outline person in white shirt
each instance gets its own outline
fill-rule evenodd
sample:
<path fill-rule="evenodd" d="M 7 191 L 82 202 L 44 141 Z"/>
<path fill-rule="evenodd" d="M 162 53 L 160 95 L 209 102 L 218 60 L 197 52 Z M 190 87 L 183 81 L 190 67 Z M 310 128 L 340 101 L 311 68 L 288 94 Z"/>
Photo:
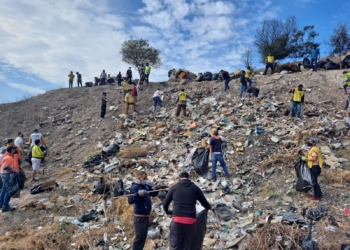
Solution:
<path fill-rule="evenodd" d="M 2 161 L 4 155 L 6 152 L 6 147 L 1 147 L 0 150 L 0 166 Z"/>
<path fill-rule="evenodd" d="M 106 83 L 107 73 L 106 75 L 105 70 L 103 70 L 100 76 L 101 80 L 100 86 L 101 85 L 105 85 Z"/>
<path fill-rule="evenodd" d="M 163 107 L 162 100 L 161 101 L 161 96 L 164 95 L 164 92 L 160 91 L 160 89 L 159 89 L 154 93 L 153 98 L 153 102 L 154 110 L 156 110 L 156 107 L 158 103 L 160 107 Z"/>
<path fill-rule="evenodd" d="M 18 147 L 22 154 L 24 152 L 23 139 L 23 135 L 20 131 L 18 134 L 18 136 L 15 140 L 14 144 Z"/>

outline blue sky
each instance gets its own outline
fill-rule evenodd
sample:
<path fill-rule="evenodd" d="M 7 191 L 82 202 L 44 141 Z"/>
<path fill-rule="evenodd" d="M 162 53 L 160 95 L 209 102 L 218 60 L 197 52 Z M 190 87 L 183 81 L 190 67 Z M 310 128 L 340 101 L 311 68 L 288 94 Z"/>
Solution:
<path fill-rule="evenodd" d="M 79 71 L 83 77 L 83 82 L 92 81 L 94 76 L 99 76 L 103 68 L 107 73 L 116 74 L 119 70 L 124 74 L 129 65 L 123 64 L 119 53 L 121 44 L 130 37 L 147 39 L 152 46 L 160 49 L 163 62 L 162 68 L 152 70 L 150 80 L 159 81 L 167 80 L 167 70 L 174 68 L 185 68 L 195 73 L 207 71 L 217 72 L 221 69 L 232 71 L 238 68 L 243 68 L 241 57 L 245 47 L 252 46 L 256 28 L 265 19 L 275 18 L 282 20 L 291 15 L 296 16 L 300 27 L 307 25 L 315 25 L 315 30 L 321 34 L 315 41 L 321 42 L 328 38 L 339 21 L 345 22 L 349 19 L 347 15 L 350 5 L 349 1 L 339 0 L 267 0 L 263 1 L 253 0 L 144 0 L 30 0 L 0 0 L 0 103 L 19 100 L 23 97 L 43 93 L 50 90 L 68 86 L 68 73 Z M 329 49 L 322 44 L 321 55 L 325 56 Z"/>

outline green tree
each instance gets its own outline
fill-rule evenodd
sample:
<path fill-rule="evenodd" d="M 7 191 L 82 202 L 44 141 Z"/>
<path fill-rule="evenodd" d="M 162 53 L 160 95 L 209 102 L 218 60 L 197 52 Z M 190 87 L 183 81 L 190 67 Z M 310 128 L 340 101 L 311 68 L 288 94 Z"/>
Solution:
<path fill-rule="evenodd" d="M 314 30 L 314 26 L 305 26 L 302 31 L 298 29 L 298 25 L 295 17 L 291 16 L 284 21 L 274 19 L 270 20 L 264 20 L 262 24 L 256 31 L 255 39 L 254 44 L 257 49 L 257 51 L 260 55 L 262 63 L 270 52 L 275 56 L 275 60 L 282 60 L 286 58 L 300 58 L 308 54 L 311 47 L 314 43 L 314 38 L 319 35 Z"/>
<path fill-rule="evenodd" d="M 129 40 L 125 41 L 122 45 L 120 52 L 122 56 L 122 61 L 135 67 L 136 68 L 138 68 L 143 64 L 149 63 L 150 66 L 156 68 L 160 67 L 162 64 L 159 50 L 154 48 L 150 46 L 147 40 L 130 38 Z"/>
<path fill-rule="evenodd" d="M 331 49 L 330 53 L 333 55 L 339 55 L 341 62 L 341 55 L 346 53 L 346 52 L 350 50 L 350 36 L 348 32 L 348 28 L 346 24 L 344 24 L 338 23 L 337 27 L 335 28 L 334 29 L 328 41 L 325 41 L 325 44 L 329 46 Z"/>

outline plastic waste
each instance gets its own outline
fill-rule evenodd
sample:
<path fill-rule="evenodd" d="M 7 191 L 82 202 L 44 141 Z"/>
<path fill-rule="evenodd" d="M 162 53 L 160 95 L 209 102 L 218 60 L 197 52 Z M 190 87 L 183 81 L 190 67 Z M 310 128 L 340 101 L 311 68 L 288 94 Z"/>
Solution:
<path fill-rule="evenodd" d="M 200 174 L 200 175 L 204 174 L 208 172 L 209 158 L 209 149 L 197 148 L 195 152 L 193 154 L 193 158 L 192 156 L 193 163 L 196 173 Z"/>
<path fill-rule="evenodd" d="M 93 167 L 100 164 L 101 163 L 103 159 L 101 154 L 97 154 L 99 155 L 94 155 L 96 156 L 92 157 L 92 159 L 83 163 L 83 168 Z"/>
<path fill-rule="evenodd" d="M 208 213 L 206 209 L 196 215 L 196 231 L 195 238 L 193 239 L 195 243 L 194 245 L 195 249 L 201 250 L 203 246 L 204 236 L 205 238 L 207 219 L 207 215 Z"/>
<path fill-rule="evenodd" d="M 98 212 L 95 210 L 90 210 L 90 211 L 84 214 L 78 218 L 78 221 L 83 222 L 81 223 L 92 221 L 90 220 L 97 221 L 98 219 Z"/>
<path fill-rule="evenodd" d="M 103 148 L 102 150 L 102 154 L 105 155 L 114 154 L 119 152 L 120 148 L 118 145 L 113 142 L 108 146 Z"/>
<path fill-rule="evenodd" d="M 124 184 L 122 180 L 120 178 L 116 183 L 114 187 L 113 192 L 115 197 L 124 195 Z"/>
<path fill-rule="evenodd" d="M 224 206 L 218 206 L 214 211 L 216 215 L 217 215 L 219 219 L 226 221 L 228 221 L 234 219 L 235 219 L 235 217 L 234 215 L 228 207 Z"/>
<path fill-rule="evenodd" d="M 286 211 L 288 212 L 279 213 L 276 215 L 284 217 L 282 219 L 282 223 L 287 223 L 291 224 L 296 223 L 300 225 L 301 226 L 306 226 L 308 225 L 305 219 L 304 219 L 299 215 L 291 211 Z"/>
<path fill-rule="evenodd" d="M 302 192 L 307 192 L 313 188 L 314 184 L 314 179 L 311 174 L 311 172 L 305 161 L 303 161 L 300 159 L 295 165 L 295 169 L 297 177 L 296 190 Z"/>

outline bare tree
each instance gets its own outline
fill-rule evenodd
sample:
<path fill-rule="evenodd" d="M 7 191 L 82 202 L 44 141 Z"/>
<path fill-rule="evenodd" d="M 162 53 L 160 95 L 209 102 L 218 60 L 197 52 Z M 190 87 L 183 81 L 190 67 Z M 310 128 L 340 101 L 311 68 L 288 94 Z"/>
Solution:
<path fill-rule="evenodd" d="M 325 41 L 325 44 L 329 46 L 331 49 L 330 53 L 333 55 L 339 55 L 340 59 L 340 63 L 341 61 L 341 55 L 346 53 L 350 48 L 350 36 L 348 33 L 348 28 L 346 24 L 344 24 L 338 23 L 337 27 L 335 28 L 334 28 L 333 32 L 328 41 Z"/>
<path fill-rule="evenodd" d="M 251 68 L 254 68 L 252 64 L 253 62 L 254 52 L 252 48 L 250 47 L 246 47 L 244 51 L 244 54 L 242 56 L 242 60 L 243 60 L 246 67 L 247 69 L 250 65 Z"/>

